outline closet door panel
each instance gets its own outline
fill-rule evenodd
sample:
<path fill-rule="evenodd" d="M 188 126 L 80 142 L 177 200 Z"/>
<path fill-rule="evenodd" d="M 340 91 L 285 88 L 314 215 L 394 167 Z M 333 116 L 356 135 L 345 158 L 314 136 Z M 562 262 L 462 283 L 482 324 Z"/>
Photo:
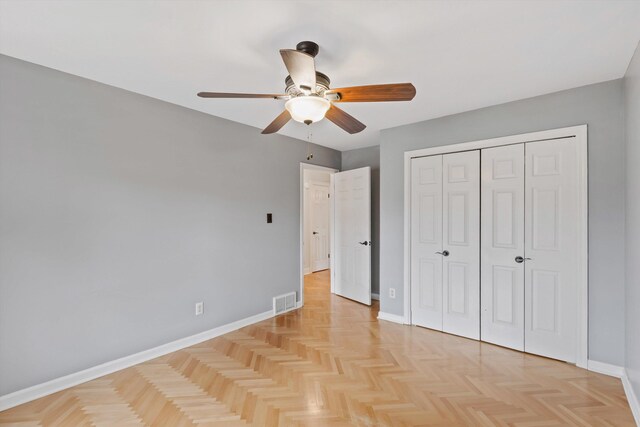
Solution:
<path fill-rule="evenodd" d="M 442 249 L 442 155 L 434 156 L 413 159 L 411 165 L 412 172 L 411 191 L 411 228 L 412 232 L 411 243 L 411 301 L 412 323 L 418 325 L 442 331 L 442 256 L 435 253 Z"/>
<path fill-rule="evenodd" d="M 578 245 L 579 240 L 578 207 L 578 190 L 580 180 L 578 166 L 578 147 L 573 139 L 526 143 L 525 216 L 525 256 L 532 259 L 525 261 L 525 351 L 574 363 L 576 359 L 577 325 L 576 297 L 580 251 Z"/>
<path fill-rule="evenodd" d="M 481 153 L 481 193 L 482 197 L 481 216 L 481 305 L 481 340 L 519 350 L 524 352 L 524 262 L 516 262 L 516 256 L 524 257 L 524 144 L 483 149 Z"/>
<path fill-rule="evenodd" d="M 448 256 L 442 256 L 443 263 L 443 331 L 479 340 L 480 328 L 479 252 L 480 234 L 479 224 L 480 206 L 480 155 L 479 150 L 443 155 L 443 250 L 448 251 Z"/>

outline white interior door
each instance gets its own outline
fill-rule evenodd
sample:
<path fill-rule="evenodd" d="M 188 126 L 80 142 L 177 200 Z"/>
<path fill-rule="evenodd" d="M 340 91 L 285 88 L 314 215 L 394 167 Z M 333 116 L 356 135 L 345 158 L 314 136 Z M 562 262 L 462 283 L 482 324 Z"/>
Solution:
<path fill-rule="evenodd" d="M 578 146 L 574 139 L 527 143 L 525 147 L 525 207 L 525 257 L 531 259 L 525 260 L 525 351 L 574 363 L 576 359 L 577 325 L 577 313 L 576 302 L 581 253 L 579 245 L 580 234 L 578 192 L 580 180 L 578 165 Z"/>
<path fill-rule="evenodd" d="M 315 184 L 311 184 L 310 222 L 311 236 L 311 270 L 314 272 L 329 268 L 329 185 Z"/>
<path fill-rule="evenodd" d="M 412 232 L 411 243 L 411 315 L 413 324 L 442 331 L 442 256 L 437 253 L 442 251 L 442 155 L 411 159 L 411 228 Z"/>
<path fill-rule="evenodd" d="M 334 269 L 334 290 L 336 294 L 369 305 L 371 304 L 371 203 L 370 168 L 366 167 L 334 174 L 334 192 L 335 196 L 334 205 L 335 214 L 334 227 Z"/>
<path fill-rule="evenodd" d="M 443 201 L 442 205 L 443 219 L 443 250 L 442 289 L 443 331 L 479 340 L 480 332 L 480 178 L 480 152 L 476 150 L 466 152 L 443 155 Z"/>
<path fill-rule="evenodd" d="M 485 149 L 481 151 L 481 194 L 482 198 L 481 217 L 481 340 L 519 350 L 524 352 L 524 262 L 519 257 L 524 257 L 524 180 L 524 143 Z"/>

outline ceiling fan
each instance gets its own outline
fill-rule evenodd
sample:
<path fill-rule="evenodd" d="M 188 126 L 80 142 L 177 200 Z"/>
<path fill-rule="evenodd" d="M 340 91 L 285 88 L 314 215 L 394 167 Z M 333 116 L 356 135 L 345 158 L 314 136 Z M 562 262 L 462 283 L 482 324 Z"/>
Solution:
<path fill-rule="evenodd" d="M 269 98 L 279 100 L 287 100 L 284 111 L 262 131 L 263 135 L 277 132 L 291 119 L 309 125 L 326 118 L 350 134 L 358 133 L 365 129 L 365 125 L 333 104 L 339 102 L 372 102 L 395 101 L 409 101 L 413 99 L 416 93 L 415 87 L 410 83 L 388 84 L 349 87 L 334 89 L 330 88 L 330 80 L 328 76 L 315 70 L 314 57 L 319 53 L 319 47 L 316 43 L 309 41 L 304 41 L 297 44 L 296 49 L 281 49 L 280 53 L 289 73 L 285 80 L 286 89 L 284 94 L 263 94 L 199 92 L 198 96 L 204 98 Z"/>

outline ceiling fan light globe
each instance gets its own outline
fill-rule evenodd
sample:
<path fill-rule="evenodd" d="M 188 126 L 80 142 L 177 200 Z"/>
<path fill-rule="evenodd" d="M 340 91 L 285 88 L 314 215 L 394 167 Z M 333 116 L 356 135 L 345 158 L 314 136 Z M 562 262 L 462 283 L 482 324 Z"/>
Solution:
<path fill-rule="evenodd" d="M 330 102 L 324 98 L 317 96 L 300 96 L 291 99 L 285 103 L 286 110 L 290 113 L 292 118 L 296 121 L 303 123 L 310 121 L 314 123 L 323 119 L 330 106 Z"/>

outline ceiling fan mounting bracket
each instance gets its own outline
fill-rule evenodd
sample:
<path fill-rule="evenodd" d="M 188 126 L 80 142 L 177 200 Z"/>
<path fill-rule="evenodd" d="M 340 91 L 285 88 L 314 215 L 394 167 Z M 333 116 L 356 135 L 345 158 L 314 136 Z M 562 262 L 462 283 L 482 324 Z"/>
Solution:
<path fill-rule="evenodd" d="M 308 54 L 313 57 L 317 55 L 319 51 L 319 47 L 317 43 L 310 41 L 300 41 L 296 46 L 296 50 L 304 52 Z"/>

